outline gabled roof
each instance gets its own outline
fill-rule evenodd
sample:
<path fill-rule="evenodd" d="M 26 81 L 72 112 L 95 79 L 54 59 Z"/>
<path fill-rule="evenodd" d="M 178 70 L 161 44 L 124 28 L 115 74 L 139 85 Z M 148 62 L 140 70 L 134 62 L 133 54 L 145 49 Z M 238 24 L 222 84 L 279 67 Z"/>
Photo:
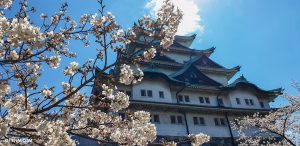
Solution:
<path fill-rule="evenodd" d="M 157 52 L 155 56 L 151 61 L 155 60 L 156 61 L 161 61 L 170 63 L 181 64 L 179 63 L 173 59 L 172 59 L 169 57 L 165 55 L 163 55 L 159 52 Z"/>
<path fill-rule="evenodd" d="M 171 58 L 165 55 L 161 55 L 160 52 L 157 52 L 154 58 L 152 59 L 150 60 L 152 61 L 146 62 L 141 62 L 141 64 L 153 66 L 153 65 L 158 66 L 170 68 L 177 68 L 182 66 L 183 64 L 178 62 Z"/>
<path fill-rule="evenodd" d="M 208 56 L 204 55 L 200 55 L 190 60 L 189 62 L 196 66 L 199 70 L 204 72 L 221 73 L 226 75 L 228 80 L 232 78 L 240 69 L 240 66 L 237 66 L 229 69 L 222 66 L 210 59 Z"/>
<path fill-rule="evenodd" d="M 181 44 L 175 40 L 174 40 L 172 45 L 171 46 L 171 47 L 175 47 L 183 49 L 187 49 L 189 50 L 192 49 L 188 47 L 190 46 L 186 46 Z"/>
<path fill-rule="evenodd" d="M 192 38 L 193 34 L 192 36 L 176 36 L 175 39 L 169 49 L 170 52 L 184 53 L 187 54 L 204 54 L 208 56 L 209 56 L 214 52 L 215 48 L 216 47 L 213 47 L 203 50 L 194 49 L 190 48 L 190 45 L 185 45 L 187 44 L 182 42 L 191 41 L 191 44 L 193 39 Z M 145 42 L 141 41 L 138 39 L 126 46 L 129 48 L 130 52 L 133 52 L 137 46 L 141 48 L 145 47 Z M 154 42 L 159 44 L 159 40 L 155 41 Z"/>
<path fill-rule="evenodd" d="M 277 96 L 282 94 L 283 90 L 284 89 L 280 88 L 269 90 L 265 90 L 260 88 L 254 84 L 250 82 L 249 82 L 243 75 L 238 78 L 232 83 L 228 85 L 223 87 L 225 89 L 229 89 L 229 90 L 238 88 L 239 87 L 247 87 L 252 88 L 258 92 L 261 93 L 269 95 L 275 95 Z"/>
<path fill-rule="evenodd" d="M 149 69 L 145 69 L 143 70 L 144 74 L 145 77 L 156 78 L 162 78 L 169 82 L 177 84 L 182 84 L 184 85 L 185 83 L 181 81 L 175 79 L 167 75 L 162 72 L 159 71 L 159 70 L 148 68 Z"/>
<path fill-rule="evenodd" d="M 177 35 L 175 36 L 175 40 L 173 41 L 177 42 L 182 45 L 186 47 L 190 47 L 190 46 L 196 37 L 196 34 L 194 34 L 190 36 L 181 36 Z"/>
<path fill-rule="evenodd" d="M 174 41 L 172 45 L 170 47 L 169 51 L 172 52 L 182 53 L 192 55 L 201 55 L 205 54 L 205 55 L 209 56 L 214 52 L 215 48 L 216 47 L 212 47 L 204 50 L 193 49 L 182 45 L 175 41 Z"/>
<path fill-rule="evenodd" d="M 197 60 L 194 61 L 194 64 L 201 67 L 205 67 L 218 68 L 224 69 L 226 68 L 222 66 L 212 60 L 205 55 L 202 55 L 198 57 Z"/>
<path fill-rule="evenodd" d="M 190 83 L 188 84 L 199 85 L 218 86 L 221 86 L 221 84 L 212 79 L 208 77 L 204 74 L 191 63 L 187 63 L 183 68 L 171 75 L 170 76 L 175 79 L 180 81 Z"/>

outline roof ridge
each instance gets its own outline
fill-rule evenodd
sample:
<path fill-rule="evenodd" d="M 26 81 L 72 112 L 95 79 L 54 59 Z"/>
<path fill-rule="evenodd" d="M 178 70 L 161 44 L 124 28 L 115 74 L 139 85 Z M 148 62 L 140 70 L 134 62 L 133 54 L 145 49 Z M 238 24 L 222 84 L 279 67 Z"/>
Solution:
<path fill-rule="evenodd" d="M 265 90 L 259 87 L 255 84 L 249 81 L 245 78 L 243 74 L 233 82 L 230 84 L 226 86 L 223 87 L 228 88 L 236 88 L 234 87 L 238 86 L 238 84 L 250 85 L 252 86 L 257 90 L 267 93 L 270 92 L 268 93 L 278 94 L 282 94 L 282 93 L 284 89 L 280 88 L 278 88 L 270 90 Z"/>
<path fill-rule="evenodd" d="M 196 67 L 192 64 L 194 63 L 187 63 L 185 66 L 178 71 L 170 75 L 169 76 L 176 79 L 176 77 L 177 77 L 182 74 L 186 72 L 190 67 L 194 67 L 200 74 L 200 75 L 204 77 L 204 80 L 208 80 L 213 82 L 214 84 L 218 85 L 222 85 L 222 84 L 218 82 L 213 79 L 212 79 L 203 73 Z"/>

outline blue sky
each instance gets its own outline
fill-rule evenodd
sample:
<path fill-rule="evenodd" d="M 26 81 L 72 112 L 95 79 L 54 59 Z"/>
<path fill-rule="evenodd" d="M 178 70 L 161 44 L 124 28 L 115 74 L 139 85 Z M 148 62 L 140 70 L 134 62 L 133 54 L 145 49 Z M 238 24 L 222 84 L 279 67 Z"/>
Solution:
<path fill-rule="evenodd" d="M 224 66 L 229 68 L 238 65 L 242 66 L 241 70 L 234 78 L 238 77 L 242 74 L 250 81 L 256 84 L 263 89 L 271 89 L 279 87 L 284 87 L 288 93 L 296 94 L 295 90 L 290 86 L 292 81 L 300 81 L 300 49 L 299 45 L 300 39 L 300 1 L 296 0 L 213 0 L 180 0 L 179 6 L 183 7 L 187 24 L 183 26 L 180 33 L 190 35 L 196 32 L 197 36 L 192 47 L 196 49 L 205 49 L 214 46 L 216 47 L 215 53 L 210 57 L 215 61 Z M 133 22 L 144 15 L 152 14 L 154 11 L 153 7 L 146 8 L 147 3 L 149 4 L 150 0 L 106 0 L 107 5 L 106 10 L 111 11 L 116 17 L 117 22 L 122 25 L 125 29 L 132 26 Z M 98 6 L 95 0 L 69 0 L 69 13 L 75 20 L 79 20 L 80 15 L 88 13 L 96 13 Z M 38 19 L 39 13 L 51 14 L 57 10 L 64 1 L 60 0 L 32 0 L 28 3 L 36 6 L 38 15 L 32 18 Z M 54 85 L 65 80 L 63 76 L 57 73 L 61 73 L 64 66 L 75 59 L 69 59 L 61 63 L 61 68 L 57 70 L 44 70 L 45 77 L 40 82 L 45 83 L 49 86 Z M 89 48 L 84 48 L 81 44 L 75 43 L 71 43 L 69 48 L 78 52 L 79 60 L 81 63 L 86 59 L 95 57 L 95 49 L 97 46 L 93 45 Z M 278 100 L 275 106 L 279 104 L 282 100 Z M 154 5 L 159 2 L 151 1 Z M 178 0 L 173 1 L 178 3 Z"/>

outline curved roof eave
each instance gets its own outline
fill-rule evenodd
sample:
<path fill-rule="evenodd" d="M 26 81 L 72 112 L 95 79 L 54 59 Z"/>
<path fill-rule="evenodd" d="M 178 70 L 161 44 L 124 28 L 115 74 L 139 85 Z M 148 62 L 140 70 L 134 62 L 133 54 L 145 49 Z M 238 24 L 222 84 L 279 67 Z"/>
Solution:
<path fill-rule="evenodd" d="M 226 90 L 226 89 L 229 90 L 234 90 L 238 88 L 239 87 L 247 86 L 251 88 L 253 88 L 257 91 L 264 94 L 278 96 L 278 95 L 282 95 L 284 89 L 280 88 L 273 89 L 271 90 L 265 90 L 260 88 L 254 84 L 252 83 L 238 82 L 240 83 L 237 83 L 233 85 L 223 86 L 222 88 Z"/>
<path fill-rule="evenodd" d="M 150 75 L 155 75 L 155 77 L 158 77 L 159 76 L 170 82 L 176 83 L 179 84 L 185 84 L 185 82 L 180 81 L 173 78 L 161 72 L 152 70 L 144 70 L 143 73 L 144 71 L 145 76 Z"/>

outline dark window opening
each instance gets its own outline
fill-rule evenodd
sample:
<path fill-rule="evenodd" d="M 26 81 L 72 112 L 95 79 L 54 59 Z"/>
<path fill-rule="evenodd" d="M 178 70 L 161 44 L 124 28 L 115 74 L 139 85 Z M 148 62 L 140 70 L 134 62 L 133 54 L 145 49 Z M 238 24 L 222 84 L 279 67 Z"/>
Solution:
<path fill-rule="evenodd" d="M 220 120 L 220 124 L 224 126 L 226 125 L 225 122 L 225 121 L 222 117 Z"/>
<path fill-rule="evenodd" d="M 131 96 L 131 91 L 126 91 L 126 96 L 127 94 L 130 98 Z"/>
<path fill-rule="evenodd" d="M 197 117 L 193 117 L 194 125 L 198 125 L 199 124 L 198 119 Z"/>
<path fill-rule="evenodd" d="M 260 103 L 261 108 L 265 108 L 264 104 L 265 103 L 261 102 Z"/>
<path fill-rule="evenodd" d="M 185 95 L 187 96 L 184 96 L 185 100 L 185 102 L 190 102 L 189 96 Z"/>
<path fill-rule="evenodd" d="M 147 93 L 148 97 L 153 97 L 152 92 L 152 90 L 147 90 Z"/>
<path fill-rule="evenodd" d="M 164 92 L 163 91 L 159 91 L 159 96 L 160 98 L 164 98 Z"/>
<path fill-rule="evenodd" d="M 160 122 L 159 115 L 153 115 L 154 119 L 154 122 L 159 123 Z"/>
<path fill-rule="evenodd" d="M 170 116 L 171 123 L 173 124 L 177 123 L 176 122 L 175 116 Z"/>
<path fill-rule="evenodd" d="M 252 99 L 249 99 L 251 105 L 254 105 L 254 103 Z"/>
<path fill-rule="evenodd" d="M 218 101 L 219 105 L 223 105 L 223 99 L 218 99 Z"/>
<path fill-rule="evenodd" d="M 238 98 L 236 98 L 236 102 L 237 104 L 241 104 L 240 99 Z"/>
<path fill-rule="evenodd" d="M 178 99 L 181 103 L 183 100 L 183 96 L 182 95 L 178 95 Z"/>
<path fill-rule="evenodd" d="M 142 89 L 141 92 L 141 96 L 146 96 L 146 91 Z"/>
<path fill-rule="evenodd" d="M 205 125 L 205 122 L 203 117 L 199 117 L 199 120 L 201 125 Z"/>
<path fill-rule="evenodd" d="M 203 97 L 199 97 L 199 99 L 200 103 L 204 103 L 204 98 Z"/>
<path fill-rule="evenodd" d="M 205 102 L 208 104 L 210 104 L 210 100 L 209 97 L 205 97 Z"/>
<path fill-rule="evenodd" d="M 182 116 L 177 116 L 177 120 L 179 124 L 182 124 L 183 123 Z"/>
<path fill-rule="evenodd" d="M 247 105 L 249 105 L 249 99 L 245 99 L 246 106 Z"/>
<path fill-rule="evenodd" d="M 218 126 L 219 124 L 218 118 L 214 118 L 215 125 Z"/>

